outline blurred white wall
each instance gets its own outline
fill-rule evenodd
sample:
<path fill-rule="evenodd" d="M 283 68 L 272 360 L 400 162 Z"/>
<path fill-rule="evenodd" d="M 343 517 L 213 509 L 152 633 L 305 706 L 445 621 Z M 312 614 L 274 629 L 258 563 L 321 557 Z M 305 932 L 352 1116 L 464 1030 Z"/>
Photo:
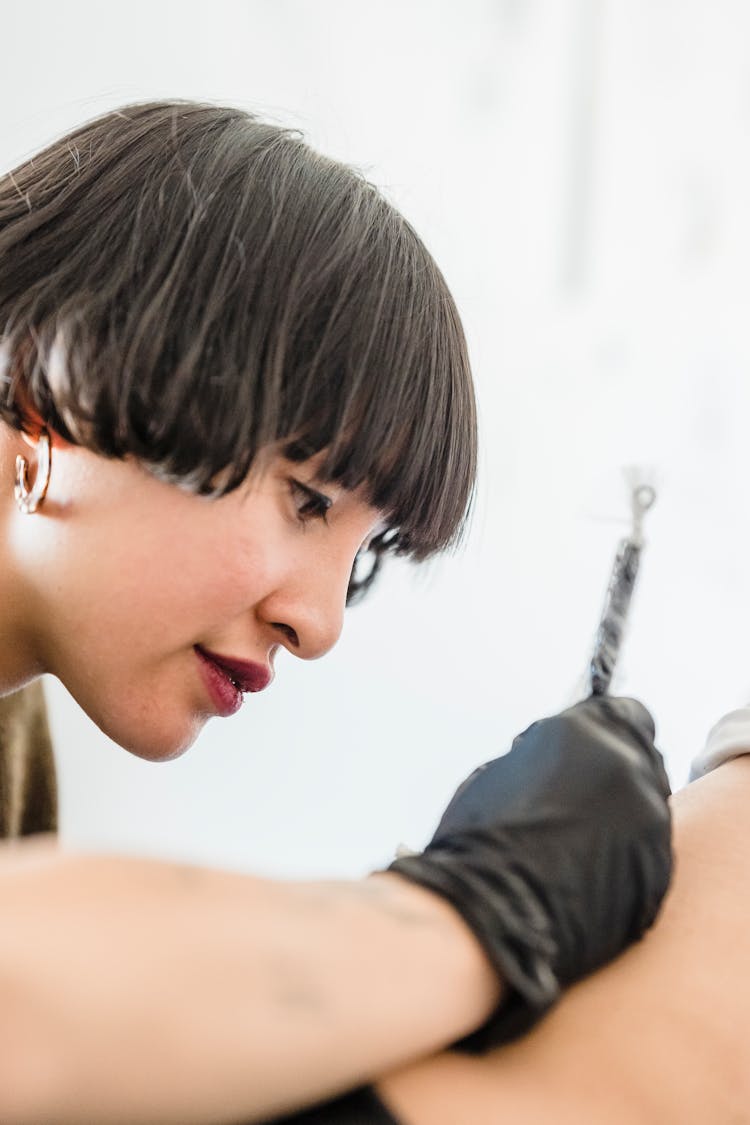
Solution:
<path fill-rule="evenodd" d="M 394 564 L 369 602 L 351 611 L 338 650 L 313 665 L 280 658 L 274 687 L 229 721 L 214 720 L 187 756 L 166 765 L 138 761 L 103 737 L 54 681 L 48 684 L 60 774 L 63 839 L 79 846 L 185 857 L 274 875 L 355 875 L 388 861 L 397 842 L 423 843 L 458 782 L 477 764 L 503 751 L 528 724 L 573 702 L 587 663 L 618 539 L 629 529 L 624 466 L 643 466 L 659 489 L 615 692 L 640 697 L 652 711 L 675 788 L 685 782 L 689 760 L 718 716 L 750 699 L 745 633 L 750 591 L 750 499 L 748 299 L 750 292 L 750 8 L 739 0 L 454 0 L 315 0 L 136 2 L 120 6 L 69 1 L 8 7 L 4 12 L 0 167 L 7 168 L 84 119 L 128 101 L 173 95 L 231 102 L 301 127 L 322 151 L 364 167 L 412 221 L 442 266 L 465 320 L 478 388 L 483 442 L 478 506 L 464 552 L 421 570 Z"/>

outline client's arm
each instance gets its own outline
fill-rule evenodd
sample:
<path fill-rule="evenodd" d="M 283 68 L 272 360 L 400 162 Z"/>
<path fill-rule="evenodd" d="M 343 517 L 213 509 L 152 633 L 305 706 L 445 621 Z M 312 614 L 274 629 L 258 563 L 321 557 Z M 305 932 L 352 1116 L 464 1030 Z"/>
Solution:
<path fill-rule="evenodd" d="M 350 882 L 284 882 L 156 859 L 66 853 L 44 836 L 0 847 L 0 1123 L 8 1125 L 217 1125 L 247 1117 L 256 1120 L 286 1106 L 320 1098 L 438 1048 L 473 1029 L 498 1003 L 498 978 L 466 925 L 444 900 L 391 874 Z"/>
<path fill-rule="evenodd" d="M 524 1039 L 479 1059 L 448 1052 L 390 1074 L 377 1085 L 378 1093 L 404 1125 L 453 1125 L 460 1120 L 485 1125 L 521 1120 L 526 1125 L 662 1125 L 666 1121 L 689 1125 L 731 1125 L 750 1120 L 750 954 L 747 935 L 750 914 L 750 756 L 731 761 L 673 796 L 676 867 L 673 884 L 655 929 L 618 959 L 569 991 L 549 1017 Z"/>

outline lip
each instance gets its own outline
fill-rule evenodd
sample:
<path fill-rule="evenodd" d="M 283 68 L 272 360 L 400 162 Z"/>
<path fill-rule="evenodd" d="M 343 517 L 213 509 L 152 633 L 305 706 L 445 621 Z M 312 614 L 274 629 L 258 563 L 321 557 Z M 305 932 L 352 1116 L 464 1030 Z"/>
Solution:
<path fill-rule="evenodd" d="M 264 690 L 272 680 L 272 673 L 268 666 L 219 654 L 207 649 L 201 645 L 195 645 L 196 651 L 207 660 L 224 672 L 232 679 L 242 693 L 254 693 Z"/>
<path fill-rule="evenodd" d="M 256 693 L 263 690 L 272 681 L 272 673 L 266 666 L 221 655 L 206 649 L 196 644 L 194 648 L 198 657 L 204 681 L 219 714 L 225 717 L 236 713 L 242 705 L 244 692 Z"/>

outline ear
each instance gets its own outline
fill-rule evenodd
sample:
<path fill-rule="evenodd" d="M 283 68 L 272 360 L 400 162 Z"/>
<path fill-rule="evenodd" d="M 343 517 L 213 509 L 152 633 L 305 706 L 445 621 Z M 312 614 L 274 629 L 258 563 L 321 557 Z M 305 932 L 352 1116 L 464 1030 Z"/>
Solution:
<path fill-rule="evenodd" d="M 48 434 L 51 448 L 59 450 L 72 448 L 71 443 L 62 438 L 57 431 L 53 430 L 41 417 L 33 407 L 24 407 L 25 425 L 20 437 L 32 448 L 36 448 L 40 435 L 44 430 Z"/>
<path fill-rule="evenodd" d="M 44 428 L 44 423 L 36 412 L 26 409 L 24 412 L 25 423 L 24 428 L 21 432 L 21 436 L 24 442 L 31 447 L 35 448 L 38 442 L 39 436 Z M 55 446 L 55 434 L 50 430 L 48 430 L 51 445 Z"/>
<path fill-rule="evenodd" d="M 35 447 L 42 431 L 47 430 L 52 445 L 58 445 L 61 439 L 45 424 L 44 420 L 30 401 L 24 391 L 20 387 L 16 390 L 15 397 L 23 421 L 22 438 L 28 445 Z"/>
<path fill-rule="evenodd" d="M 14 398 L 24 423 L 21 433 L 24 440 L 28 445 L 35 447 L 42 431 L 46 430 L 49 436 L 51 445 L 57 449 L 70 447 L 70 443 L 66 441 L 55 431 L 45 421 L 31 401 L 26 390 L 23 379 L 18 378 L 15 385 Z M 23 369 L 23 365 L 26 355 L 33 345 L 30 339 L 21 345 L 20 352 L 16 359 L 15 368 L 16 373 Z"/>

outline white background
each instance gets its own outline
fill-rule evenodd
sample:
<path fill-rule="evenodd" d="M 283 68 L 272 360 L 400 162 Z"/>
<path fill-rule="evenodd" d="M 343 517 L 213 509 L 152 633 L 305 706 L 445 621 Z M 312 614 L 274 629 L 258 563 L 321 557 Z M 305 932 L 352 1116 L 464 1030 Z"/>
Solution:
<path fill-rule="evenodd" d="M 578 699 L 615 551 L 629 524 L 624 467 L 638 465 L 655 483 L 660 497 L 646 524 L 647 545 L 614 691 L 639 697 L 653 712 L 674 788 L 686 782 L 688 764 L 719 715 L 750 700 L 747 653 L 750 357 L 750 8 L 740 0 L 402 0 L 289 0 L 106 4 L 69 1 L 8 6 L 4 11 L 0 167 L 5 170 L 78 123 L 129 101 L 175 96 L 235 104 L 300 128 L 325 153 L 363 167 L 416 226 L 447 276 L 467 328 L 478 391 L 482 446 L 478 502 L 470 536 L 463 552 L 420 569 L 394 564 L 369 602 L 350 611 L 340 646 L 324 660 L 307 665 L 280 653 L 275 685 L 231 720 L 213 720 L 189 754 L 170 764 L 145 763 L 107 741 L 54 681 L 47 683 L 60 773 L 62 838 L 75 846 L 179 857 L 278 875 L 357 875 L 388 861 L 397 843 L 423 844 L 456 785 L 476 764 L 505 751 L 519 730 Z"/>

